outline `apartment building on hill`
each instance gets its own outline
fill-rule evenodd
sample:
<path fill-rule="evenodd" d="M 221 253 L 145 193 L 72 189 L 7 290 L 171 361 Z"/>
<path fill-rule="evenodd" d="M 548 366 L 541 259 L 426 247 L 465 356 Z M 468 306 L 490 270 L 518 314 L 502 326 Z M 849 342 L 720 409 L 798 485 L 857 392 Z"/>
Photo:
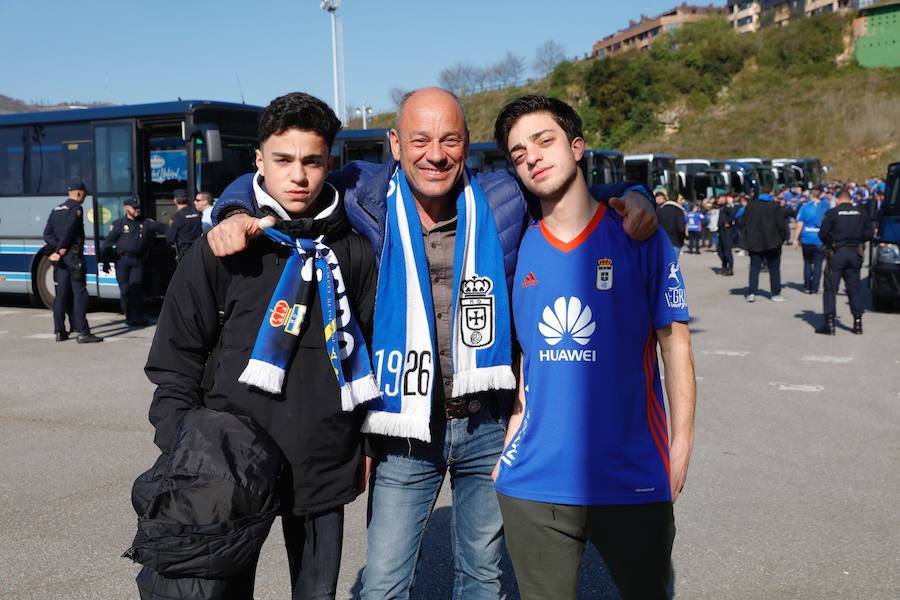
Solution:
<path fill-rule="evenodd" d="M 641 15 L 640 21 L 630 21 L 628 28 L 616 32 L 594 43 L 592 47 L 592 57 L 603 58 L 633 49 L 647 49 L 663 33 L 672 31 L 683 23 L 700 20 L 714 14 L 725 14 L 725 7 L 711 5 L 705 6 L 683 4 L 652 18 Z"/>

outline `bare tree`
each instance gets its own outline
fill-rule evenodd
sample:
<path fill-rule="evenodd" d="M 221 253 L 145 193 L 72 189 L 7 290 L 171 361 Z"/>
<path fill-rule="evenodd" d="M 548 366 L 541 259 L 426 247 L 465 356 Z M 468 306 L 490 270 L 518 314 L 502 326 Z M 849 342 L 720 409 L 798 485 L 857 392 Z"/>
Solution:
<path fill-rule="evenodd" d="M 496 79 L 498 84 L 508 88 L 517 85 L 523 78 L 525 70 L 526 62 L 522 57 L 515 55 L 511 52 L 507 52 L 506 56 L 493 67 L 496 69 Z"/>
<path fill-rule="evenodd" d="M 545 77 L 550 74 L 557 65 L 565 60 L 564 48 L 553 40 L 549 40 L 537 48 L 532 66 L 536 74 L 540 77 Z"/>
<path fill-rule="evenodd" d="M 439 82 L 442 86 L 460 96 L 468 95 L 474 92 L 478 89 L 481 78 L 481 70 L 470 64 L 461 62 L 442 70 L 439 75 Z"/>
<path fill-rule="evenodd" d="M 397 87 L 393 87 L 389 93 L 391 100 L 397 109 L 399 109 L 403 99 L 407 92 L 407 91 Z"/>

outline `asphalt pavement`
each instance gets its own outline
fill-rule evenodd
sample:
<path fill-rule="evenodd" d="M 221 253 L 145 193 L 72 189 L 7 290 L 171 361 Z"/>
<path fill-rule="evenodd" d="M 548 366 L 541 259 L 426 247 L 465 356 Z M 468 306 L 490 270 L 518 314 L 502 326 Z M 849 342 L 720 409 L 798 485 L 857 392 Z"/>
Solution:
<path fill-rule="evenodd" d="M 874 600 L 900 597 L 900 313 L 866 313 L 863 337 L 850 334 L 850 312 L 843 294 L 838 297 L 838 333 L 833 337 L 813 334 L 821 313 L 821 297 L 800 293 L 801 252 L 785 247 L 782 269 L 786 302 L 771 302 L 765 290 L 752 305 L 744 301 L 748 260 L 737 256 L 734 278 L 716 275 L 718 261 L 712 252 L 681 257 L 686 281 L 698 385 L 695 447 L 686 487 L 675 506 L 677 530 L 673 556 L 675 597 L 688 599 L 855 598 Z M 9 297 L 0 300 L 0 597 L 5 600 L 96 600 L 137 598 L 133 580 L 139 567 L 120 557 L 135 535 L 135 516 L 129 500 L 133 478 L 152 465 L 157 455 L 146 413 L 153 390 L 141 371 L 155 328 L 128 329 L 112 304 L 97 305 L 88 317 L 94 332 L 107 338 L 100 345 L 53 341 L 51 312 Z M 427 533 L 413 598 L 449 599 L 452 586 L 449 485 L 445 485 Z M 338 599 L 356 598 L 365 557 L 365 502 L 361 498 L 347 508 L 343 559 Z M 289 598 L 289 577 L 278 523 L 264 547 L 258 571 L 256 599 Z M 618 598 L 597 555 L 589 549 L 583 566 L 580 598 Z M 509 562 L 505 562 L 504 595 L 517 598 Z M 768 275 L 761 275 L 761 288 L 768 291 Z"/>

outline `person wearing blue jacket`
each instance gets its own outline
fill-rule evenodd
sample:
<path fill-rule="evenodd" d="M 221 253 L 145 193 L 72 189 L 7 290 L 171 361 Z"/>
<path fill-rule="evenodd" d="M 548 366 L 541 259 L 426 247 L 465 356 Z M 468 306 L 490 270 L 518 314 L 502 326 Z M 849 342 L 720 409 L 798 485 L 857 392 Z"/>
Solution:
<path fill-rule="evenodd" d="M 361 599 L 409 597 L 424 530 L 445 475 L 449 473 L 453 485 L 454 596 L 474 600 L 499 598 L 502 522 L 491 476 L 506 436 L 501 418 L 508 414 L 515 382 L 511 369 L 511 332 L 500 333 L 515 270 L 518 246 L 529 221 L 529 210 L 536 210 L 514 178 L 505 171 L 476 176 L 465 168 L 469 137 L 462 106 L 453 94 L 438 88 L 422 88 L 404 96 L 390 140 L 394 161 L 385 166 L 353 161 L 328 179 L 343 197 L 352 227 L 372 243 L 379 271 L 372 358 L 384 397 L 383 410 L 370 409 L 364 429 L 370 432 L 368 451 L 374 464 L 371 486 L 367 565 L 362 577 Z M 215 255 L 241 251 L 261 230 L 251 192 L 258 175 L 241 176 L 222 193 L 213 212 L 214 229 L 206 236 Z M 594 195 L 624 215 L 626 232 L 644 240 L 657 230 L 645 187 L 627 182 L 593 188 Z M 465 382 L 469 372 L 459 368 L 461 356 L 491 346 L 501 357 L 482 380 Z M 403 400 L 392 413 L 387 404 L 399 385 L 404 387 Z M 382 329 L 398 315 L 404 337 Z M 476 277 L 460 277 L 485 257 Z M 421 337 L 428 349 L 409 352 Z M 478 362 L 471 371 L 485 371 Z M 393 351 L 389 340 L 399 343 Z M 484 329 L 485 318 L 493 325 Z"/>
<path fill-rule="evenodd" d="M 797 224 L 793 237 L 793 248 L 802 247 L 802 251 L 804 263 L 803 270 L 803 292 L 809 294 L 817 294 L 822 276 L 822 265 L 824 258 L 824 245 L 818 235 L 825 212 L 830 208 L 828 202 L 820 198 L 819 190 L 811 190 L 811 201 L 800 207 L 796 217 Z"/>

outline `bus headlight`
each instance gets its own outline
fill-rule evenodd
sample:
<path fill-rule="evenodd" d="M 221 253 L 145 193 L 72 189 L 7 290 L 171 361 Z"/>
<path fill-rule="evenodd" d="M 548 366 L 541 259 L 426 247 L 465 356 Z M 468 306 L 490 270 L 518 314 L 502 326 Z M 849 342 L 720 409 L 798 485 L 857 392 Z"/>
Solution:
<path fill-rule="evenodd" d="M 900 245 L 895 244 L 882 243 L 878 245 L 876 252 L 876 262 L 884 264 L 900 265 Z"/>

